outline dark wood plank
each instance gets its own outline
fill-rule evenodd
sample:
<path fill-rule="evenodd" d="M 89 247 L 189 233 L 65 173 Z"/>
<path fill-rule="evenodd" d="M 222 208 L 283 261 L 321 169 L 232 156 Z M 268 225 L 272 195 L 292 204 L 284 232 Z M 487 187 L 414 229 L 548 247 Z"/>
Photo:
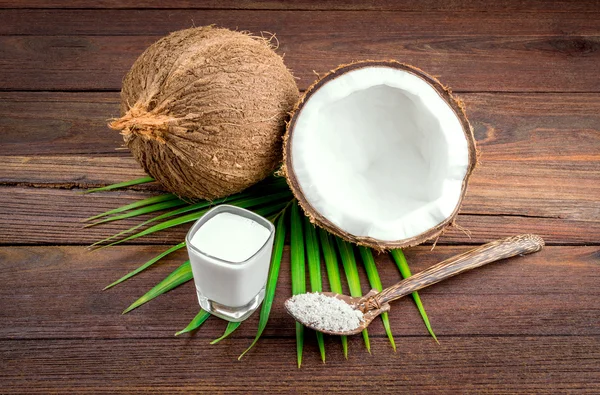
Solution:
<path fill-rule="evenodd" d="M 568 169 L 568 167 L 585 166 L 585 164 L 568 162 L 558 165 L 556 170 L 542 164 L 522 164 L 512 161 L 483 161 L 475 172 L 462 208 L 462 214 L 520 216 L 546 218 L 552 220 L 600 221 L 600 209 L 598 202 L 600 184 L 599 173 L 595 168 L 597 162 L 588 163 L 589 170 Z M 146 175 L 132 157 L 109 157 L 51 156 L 29 157 L 11 156 L 0 158 L 3 170 L 0 183 L 11 186 L 65 188 L 85 188 L 110 184 L 141 177 Z M 108 207 L 115 202 L 108 200 L 104 201 L 99 197 L 109 195 L 94 195 L 99 198 L 92 203 L 91 210 Z M 160 185 L 148 184 L 132 187 L 132 189 L 146 191 L 161 191 Z M 57 196 L 65 196 L 64 192 L 57 192 Z M 78 215 L 87 215 L 88 211 L 82 212 Z M 130 198 L 141 198 L 139 194 Z"/>
<path fill-rule="evenodd" d="M 25 156 L 0 156 L 0 166 L 2 166 L 2 173 L 0 177 L 0 183 L 7 185 L 13 185 L 72 188 L 88 188 L 92 186 L 102 186 L 147 176 L 143 170 L 128 151 L 121 151 L 120 156 L 81 156 L 77 155 Z M 139 190 L 156 190 L 155 184 L 145 184 L 132 187 Z"/>
<path fill-rule="evenodd" d="M 542 163 L 552 170 L 560 170 L 560 165 L 570 162 L 564 170 L 595 170 L 598 162 L 598 151 L 600 147 L 600 100 L 597 94 L 556 94 L 465 93 L 458 95 L 465 103 L 482 155 L 481 162 L 497 161 L 518 162 L 522 164 Z M 122 149 L 122 140 L 118 133 L 107 128 L 106 124 L 109 119 L 118 115 L 119 96 L 117 92 L 96 93 L 90 92 L 67 93 L 61 92 L 1 92 L 0 97 L 0 155 L 14 155 L 27 156 L 75 154 L 105 154 L 129 156 L 126 149 Z M 2 175 L 6 183 L 12 180 L 11 176 Z M 15 173 L 14 182 L 24 181 Z M 24 173 L 25 178 L 34 174 Z M 46 182 L 53 182 L 51 176 Z"/>
<path fill-rule="evenodd" d="M 128 191 L 86 195 L 81 195 L 72 190 L 22 187 L 0 187 L 0 245 L 87 245 L 140 223 L 147 216 L 112 223 L 83 230 L 81 220 L 96 214 L 152 195 L 147 192 Z M 533 210 L 537 201 L 533 198 L 528 201 L 528 206 L 514 209 L 520 211 L 519 215 L 479 214 L 471 214 L 464 210 L 457 218 L 458 227 L 450 229 L 439 239 L 439 243 L 464 244 L 477 244 L 520 233 L 539 233 L 549 244 L 587 244 L 596 245 L 600 239 L 600 218 L 594 208 L 593 200 L 572 203 L 564 212 L 564 218 L 552 218 L 526 215 L 529 209 Z M 189 226 L 183 225 L 150 236 L 134 240 L 134 244 L 177 244 L 183 240 Z M 595 214 L 588 218 L 574 219 L 581 216 L 580 211 Z M 501 202 L 509 201 L 511 197 L 507 196 Z M 470 236 L 466 235 L 464 228 L 470 232 Z M 509 211 L 511 205 L 506 203 Z"/>
<path fill-rule="evenodd" d="M 234 393 L 343 393 L 479 394 L 486 393 L 496 394 L 567 393 L 594 394 L 600 392 L 600 336 L 565 337 L 485 337 L 474 338 L 452 337 L 437 345 L 429 339 L 408 337 L 403 341 L 397 354 L 390 351 L 385 339 L 372 339 L 373 356 L 363 351 L 356 352 L 358 338 L 351 341 L 352 352 L 347 362 L 338 350 L 330 351 L 328 361 L 324 366 L 317 357 L 316 346 L 307 343 L 302 369 L 296 368 L 294 339 L 268 338 L 250 355 L 239 363 L 236 358 L 247 345 L 247 340 L 233 339 L 212 347 L 204 341 L 174 339 L 122 340 L 97 340 L 1 341 L 0 348 L 5 363 L 0 373 L 4 393 L 46 393 L 53 392 L 85 394 L 92 393 L 170 393 L 179 392 Z M 328 340 L 327 346 L 340 347 Z"/>
<path fill-rule="evenodd" d="M 439 243 L 463 244 L 470 243 L 480 244 L 501 238 L 523 233 L 533 233 L 538 234 L 544 238 L 548 244 L 561 245 L 597 245 L 600 238 L 598 217 L 596 216 L 583 221 L 558 218 L 530 217 L 523 215 L 483 215 L 459 214 L 456 222 L 459 226 L 450 229 L 439 239 Z"/>
<path fill-rule="evenodd" d="M 0 247 L 0 259 L 4 282 L 13 286 L 0 288 L 0 302 L 3 306 L 0 324 L 0 339 L 103 338 L 171 338 L 176 330 L 183 329 L 199 310 L 192 282 L 186 284 L 124 316 L 119 313 L 187 259 L 185 251 L 179 251 L 152 268 L 125 283 L 107 291 L 100 289 L 164 250 L 161 246 L 118 247 L 92 252 L 82 247 L 63 247 Z M 551 246 L 536 254 L 489 265 L 438 284 L 420 293 L 434 329 L 443 346 L 448 336 L 550 336 L 600 336 L 600 247 L 555 247 Z M 265 337 L 294 336 L 293 320 L 284 312 L 283 303 L 290 294 L 289 248 L 286 247 L 270 322 L 265 332 Z M 394 302 L 390 316 L 392 327 L 399 343 L 403 345 L 407 336 L 428 336 L 411 298 Z M 406 256 L 414 274 L 448 257 L 468 250 L 469 246 L 439 246 L 434 250 L 424 246 L 406 250 Z M 400 280 L 397 268 L 385 253 L 376 257 L 383 284 L 389 286 Z M 212 317 L 193 337 L 206 340 L 220 336 L 225 326 L 223 321 Z M 256 314 L 233 334 L 233 338 L 250 339 L 255 335 L 258 318 Z M 378 319 L 369 329 L 371 335 L 378 338 L 386 336 Z M 360 271 L 363 292 L 370 290 L 362 267 Z M 360 349 L 360 343 L 352 349 Z"/>
<path fill-rule="evenodd" d="M 516 11 L 598 11 L 600 4 L 597 0 L 578 1 L 562 0 L 502 0 L 491 2 L 484 0 L 427 0 L 416 2 L 401 2 L 390 0 L 371 0 L 367 2 L 359 0 L 347 0 L 342 2 L 333 0 L 306 0 L 288 1 L 266 0 L 205 0 L 201 1 L 187 0 L 178 0 L 166 2 L 158 0 L 138 0 L 126 2 L 115 0 L 103 0 L 99 1 L 79 0 L 0 0 L 0 8 L 42 8 L 46 9 L 63 8 L 117 9 L 122 8 L 150 9 L 154 8 L 163 9 L 175 9 L 179 8 L 194 9 L 270 10 L 274 9 L 285 10 L 386 10 L 409 11 L 431 11 L 435 10 L 452 11 L 478 11 L 482 12 L 511 10 Z"/>
<path fill-rule="evenodd" d="M 0 35 L 58 35 L 109 36 L 114 35 L 147 36 L 164 35 L 175 30 L 211 24 L 250 31 L 258 34 L 262 31 L 269 31 L 285 38 L 281 44 L 291 43 L 287 38 L 295 37 L 294 42 L 302 38 L 318 39 L 324 37 L 325 32 L 330 33 L 333 25 L 337 31 L 335 37 L 348 33 L 354 41 L 368 27 L 372 34 L 361 38 L 365 42 L 378 38 L 399 36 L 420 38 L 426 36 L 535 36 L 600 35 L 600 22 L 595 14 L 586 10 L 579 12 L 552 12 L 548 13 L 508 12 L 481 13 L 473 12 L 423 12 L 373 11 L 340 12 L 282 11 L 214 10 L 68 10 L 16 10 L 0 10 L 0 20 L 5 21 L 0 27 Z"/>
<path fill-rule="evenodd" d="M 581 169 L 568 170 L 568 166 L 585 166 L 584 163 L 564 163 L 556 169 L 540 164 L 521 164 L 510 161 L 514 166 L 509 166 L 506 161 L 483 161 L 474 174 L 462 210 L 464 214 L 529 216 L 553 219 L 570 219 L 584 221 L 594 221 L 600 219 L 600 215 L 597 198 L 600 194 L 599 172 L 595 168 L 595 162 L 588 163 L 589 170 Z M 110 184 L 141 177 L 146 175 L 132 157 L 113 157 L 49 156 L 31 157 L 10 156 L 0 158 L 3 170 L 0 183 L 13 186 L 29 186 L 58 188 L 85 188 Z M 160 184 L 146 184 L 133 187 L 131 189 L 147 191 L 161 191 Z M 113 202 L 97 203 L 103 207 L 108 206 Z"/>
<path fill-rule="evenodd" d="M 551 219 L 569 219 L 585 221 L 593 221 L 600 220 L 600 206 L 597 201 L 600 194 L 600 184 L 598 162 L 591 161 L 587 164 L 569 162 L 555 163 L 555 170 L 551 164 L 520 162 L 516 159 L 512 162 L 514 166 L 506 166 L 507 161 L 486 161 L 484 158 L 474 174 L 468 190 L 467 196 L 461 209 L 462 213 L 488 215 L 507 215 L 537 217 L 543 217 Z M 569 170 L 569 164 L 574 167 Z"/>
<path fill-rule="evenodd" d="M 144 49 L 167 32 L 186 27 L 215 23 L 222 26 L 255 32 L 265 31 L 277 33 L 280 53 L 285 53 L 287 63 L 298 78 L 299 87 L 304 89 L 315 79 L 313 71 L 324 72 L 338 65 L 360 59 L 393 58 L 416 65 L 437 77 L 457 91 L 531 91 L 596 92 L 600 91 L 600 81 L 594 77 L 600 57 L 600 20 L 593 13 L 565 14 L 476 14 L 431 14 L 364 12 L 244 12 L 221 11 L 176 12 L 171 20 L 170 12 L 154 11 L 50 11 L 0 11 L 2 25 L 9 27 L 3 32 L 14 34 L 52 34 L 48 36 L 0 36 L 0 50 L 4 55 L 0 65 L 0 90 L 119 90 L 123 76 Z"/>
<path fill-rule="evenodd" d="M 600 191 L 600 139 L 600 101 L 588 95 L 545 94 L 541 95 L 519 94 L 461 94 L 467 105 L 467 111 L 474 127 L 478 146 L 481 154 L 480 163 L 473 176 L 463 210 L 468 213 L 543 216 L 557 219 L 566 218 L 585 220 L 600 218 L 600 207 L 598 200 Z"/>
<path fill-rule="evenodd" d="M 127 152 L 119 149 L 123 142 L 121 136 L 106 126 L 110 118 L 119 117 L 119 96 L 118 92 L 108 93 L 58 93 L 38 92 L 34 93 L 14 92 L 2 92 L 0 96 L 0 153 L 4 155 L 12 155 L 35 154 L 35 156 L 47 154 L 118 154 Z"/>
<path fill-rule="evenodd" d="M 337 339 L 327 338 L 328 365 L 321 365 L 312 333 L 307 336 L 303 370 L 296 369 L 293 323 L 280 306 L 290 291 L 287 247 L 270 325 L 258 347 L 242 362 L 235 360 L 255 336 L 256 315 L 218 347 L 206 343 L 221 334 L 226 324 L 212 317 L 195 335 L 173 338 L 173 332 L 186 324 L 198 310 L 191 282 L 123 317 L 119 312 L 186 259 L 183 250 L 125 285 L 103 293 L 101 287 L 165 249 L 164 245 L 137 245 L 90 252 L 83 247 L 0 247 L 0 270 L 7 287 L 0 287 L 0 340 L 2 393 L 272 392 L 545 393 L 600 393 L 600 247 L 549 246 L 542 253 L 484 267 L 420 292 L 441 345 L 429 338 L 411 300 L 405 299 L 394 305 L 390 316 L 400 351 L 393 354 L 379 321 L 370 329 L 374 356 L 368 355 L 360 337 L 350 338 L 350 361 L 344 361 Z M 16 10 L 0 11 L 0 90 L 119 90 L 121 77 L 145 46 L 172 29 L 213 22 L 242 29 L 276 31 L 287 60 L 305 88 L 314 78 L 312 70 L 322 71 L 357 57 L 396 57 L 429 70 L 460 91 L 517 91 L 598 92 L 597 68 L 600 44 L 598 1 L 452 1 L 427 0 L 412 5 L 382 0 L 367 2 L 298 1 L 196 2 L 177 0 L 168 4 L 147 0 L 127 4 L 111 0 L 87 1 L 0 0 L 0 7 L 48 8 L 193 7 L 203 11 L 166 10 L 80 11 Z M 600 239 L 600 144 L 598 99 L 596 94 L 466 94 L 467 102 L 483 155 L 457 223 L 473 231 L 470 240 L 458 229 L 449 230 L 432 253 L 427 245 L 406 251 L 414 273 L 469 247 L 442 244 L 479 243 L 514 233 L 537 232 L 551 244 L 597 244 Z M 126 151 L 115 151 L 121 139 L 104 126 L 117 109 L 117 92 L 80 94 L 0 92 L 0 189 L 0 244 L 86 244 L 139 222 L 130 221 L 88 231 L 82 230 L 78 219 L 156 193 L 147 189 L 82 196 L 66 189 L 116 182 L 143 174 Z M 226 11 L 208 9 L 356 10 L 360 9 L 412 11 L 405 13 Z M 400 275 L 386 255 L 377 258 L 385 286 L 396 282 Z M 172 244 L 181 241 L 187 226 L 139 242 Z M 362 269 L 363 291 L 368 289 Z"/>
<path fill-rule="evenodd" d="M 75 191 L 60 189 L 30 188 L 12 187 L 3 189 L 0 193 L 0 244 L 11 245 L 52 244 L 50 245 L 65 244 L 87 245 L 138 224 L 151 216 L 145 216 L 130 220 L 114 222 L 101 226 L 84 229 L 81 221 L 85 218 L 153 195 L 154 193 L 129 191 L 125 192 L 101 193 L 90 195 L 81 195 Z M 158 244 L 170 243 L 174 240 L 183 241 L 188 227 L 178 227 L 139 239 L 136 243 L 149 244 L 153 243 Z"/>
<path fill-rule="evenodd" d="M 494 238 L 494 231 L 485 229 L 491 223 L 501 223 L 500 229 L 508 235 L 516 229 L 544 232 L 553 241 L 577 242 L 598 241 L 584 229 L 600 219 L 598 200 L 600 193 L 600 103 L 596 94 L 463 94 L 481 151 L 480 164 L 474 173 L 464 206 L 460 224 L 475 231 L 474 242 Z M 2 167 L 0 182 L 9 185 L 64 187 L 89 187 L 118 182 L 143 176 L 143 172 L 126 150 L 114 151 L 120 144 L 120 136 L 106 128 L 105 120 L 118 102 L 117 93 L 4 93 L 0 102 L 0 114 L 6 126 L 2 128 L 0 163 Z M 83 217 L 110 206 L 114 202 L 101 196 L 78 201 L 76 195 L 61 191 L 54 198 L 80 211 L 73 217 Z M 52 192 L 44 192 L 43 197 L 29 197 L 43 207 L 47 206 Z M 452 231 L 445 240 L 459 242 L 465 238 L 460 231 Z M 472 215 L 500 215 L 504 218 L 488 219 Z M 10 196 L 19 197 L 29 192 L 21 190 Z M 92 206 L 82 209 L 83 202 Z M 94 110 L 96 102 L 102 110 Z M 22 121 L 28 128 L 19 127 Z M 46 149 L 49 155 L 40 156 Z"/>

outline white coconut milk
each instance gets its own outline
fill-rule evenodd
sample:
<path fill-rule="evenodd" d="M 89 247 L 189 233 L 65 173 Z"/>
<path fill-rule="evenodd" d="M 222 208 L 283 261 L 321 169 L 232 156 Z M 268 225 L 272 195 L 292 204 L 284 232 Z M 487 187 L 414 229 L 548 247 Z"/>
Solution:
<path fill-rule="evenodd" d="M 269 269 L 275 230 L 273 224 L 266 219 L 245 209 L 228 205 L 220 205 L 210 210 L 192 226 L 186 237 L 188 252 L 199 302 L 201 307 L 208 312 L 231 321 L 242 321 L 255 311 L 264 298 L 264 291 Z"/>
<path fill-rule="evenodd" d="M 191 240 L 192 245 L 204 253 L 215 258 L 232 263 L 237 263 L 244 262 L 255 254 L 266 242 L 270 235 L 270 231 L 266 228 L 255 221 L 251 219 L 227 212 L 223 212 L 216 215 L 203 224 L 193 236 Z"/>

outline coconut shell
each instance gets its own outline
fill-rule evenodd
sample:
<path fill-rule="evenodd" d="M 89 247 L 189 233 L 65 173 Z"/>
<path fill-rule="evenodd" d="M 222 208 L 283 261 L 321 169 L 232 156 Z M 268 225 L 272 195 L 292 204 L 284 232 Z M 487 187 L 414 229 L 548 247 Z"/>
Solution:
<path fill-rule="evenodd" d="M 281 172 L 286 178 L 289 185 L 299 204 L 312 223 L 349 242 L 373 248 L 380 251 L 402 248 L 418 245 L 438 237 L 449 227 L 453 225 L 467 190 L 468 182 L 477 162 L 477 154 L 475 140 L 472 127 L 467 118 L 464 103 L 453 95 L 450 89 L 435 78 L 416 67 L 393 60 L 367 60 L 342 65 L 322 76 L 307 89 L 292 111 L 292 115 L 284 138 L 284 163 Z M 315 92 L 326 83 L 350 71 L 368 66 L 383 66 L 397 68 L 411 73 L 421 78 L 431 85 L 450 106 L 455 113 L 461 124 L 468 145 L 469 163 L 466 174 L 463 180 L 461 193 L 459 201 L 455 209 L 450 216 L 436 226 L 416 236 L 402 240 L 392 241 L 384 241 L 369 237 L 356 236 L 343 231 L 316 210 L 305 197 L 297 178 L 292 164 L 291 145 L 291 137 L 294 132 L 295 124 L 305 104 Z"/>
<path fill-rule="evenodd" d="M 208 199 L 220 198 L 240 191 L 263 179 L 274 171 L 281 163 L 281 144 L 288 113 L 297 101 L 299 93 L 293 77 L 267 40 L 240 32 L 210 26 L 177 31 L 151 45 L 136 61 L 124 79 L 121 94 L 121 118 L 112 121 L 108 126 L 120 131 L 126 144 L 147 173 L 156 179 L 168 190 L 182 197 Z"/>

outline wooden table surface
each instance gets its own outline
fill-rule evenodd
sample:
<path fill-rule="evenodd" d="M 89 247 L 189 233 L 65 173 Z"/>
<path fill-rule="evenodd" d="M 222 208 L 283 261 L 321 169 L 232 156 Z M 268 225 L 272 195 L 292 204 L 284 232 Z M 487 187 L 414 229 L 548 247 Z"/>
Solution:
<path fill-rule="evenodd" d="M 128 3 L 117 0 L 0 0 L 0 271 L 0 393 L 74 393 L 267 392 L 328 393 L 333 391 L 392 393 L 600 393 L 600 3 L 596 1 L 430 0 L 410 3 L 387 0 L 357 1 L 236 1 L 142 0 Z M 199 311 L 191 282 L 122 317 L 121 311 L 183 261 L 184 250 L 118 288 L 103 292 L 102 287 L 183 238 L 185 226 L 122 246 L 91 253 L 85 246 L 137 221 L 83 230 L 80 219 L 155 193 L 143 188 L 81 196 L 77 190 L 141 177 L 143 173 L 127 151 L 119 149 L 121 137 L 106 127 L 107 119 L 117 115 L 121 78 L 144 48 L 172 30 L 210 24 L 277 35 L 280 51 L 304 90 L 315 78 L 315 74 L 353 60 L 392 58 L 415 65 L 439 77 L 464 100 L 482 155 L 457 222 L 472 234 L 471 239 L 457 228 L 445 234 L 432 252 L 427 245 L 405 251 L 414 273 L 476 244 L 519 233 L 540 233 L 549 246 L 537 254 L 485 267 L 427 289 L 420 294 L 440 343 L 429 337 L 411 300 L 395 303 L 390 317 L 399 351 L 392 351 L 380 322 L 371 326 L 372 355 L 368 354 L 360 337 L 351 338 L 349 360 L 344 360 L 338 339 L 326 338 L 327 363 L 321 363 L 314 337 L 307 337 L 301 370 L 295 364 L 294 322 L 283 312 L 282 302 L 290 293 L 289 255 L 287 246 L 274 308 L 262 341 L 240 362 L 236 358 L 254 338 L 258 317 L 253 317 L 227 339 L 215 346 L 207 344 L 225 330 L 223 321 L 211 318 L 195 335 L 173 337 Z M 400 276 L 386 255 L 377 258 L 384 285 L 395 283 Z"/>

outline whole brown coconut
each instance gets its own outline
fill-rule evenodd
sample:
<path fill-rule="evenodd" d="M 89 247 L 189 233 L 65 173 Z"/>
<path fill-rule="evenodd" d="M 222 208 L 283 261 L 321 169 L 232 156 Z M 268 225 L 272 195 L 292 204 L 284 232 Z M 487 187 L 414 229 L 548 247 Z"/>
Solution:
<path fill-rule="evenodd" d="M 413 246 L 437 237 L 454 222 L 467 189 L 468 180 L 476 164 L 475 140 L 462 103 L 436 79 L 415 67 L 394 61 L 364 61 L 341 66 L 322 77 L 309 88 L 295 108 L 285 136 L 283 169 L 291 188 L 299 203 L 313 223 L 350 242 L 382 250 Z"/>
<path fill-rule="evenodd" d="M 280 164 L 282 136 L 287 115 L 298 99 L 299 93 L 293 77 L 267 40 L 222 28 L 202 27 L 174 32 L 150 46 L 136 61 L 124 79 L 121 94 L 121 118 L 115 120 L 108 126 L 120 131 L 128 147 L 145 170 L 168 190 L 182 197 L 212 199 L 226 196 L 241 191 L 266 177 Z"/>

